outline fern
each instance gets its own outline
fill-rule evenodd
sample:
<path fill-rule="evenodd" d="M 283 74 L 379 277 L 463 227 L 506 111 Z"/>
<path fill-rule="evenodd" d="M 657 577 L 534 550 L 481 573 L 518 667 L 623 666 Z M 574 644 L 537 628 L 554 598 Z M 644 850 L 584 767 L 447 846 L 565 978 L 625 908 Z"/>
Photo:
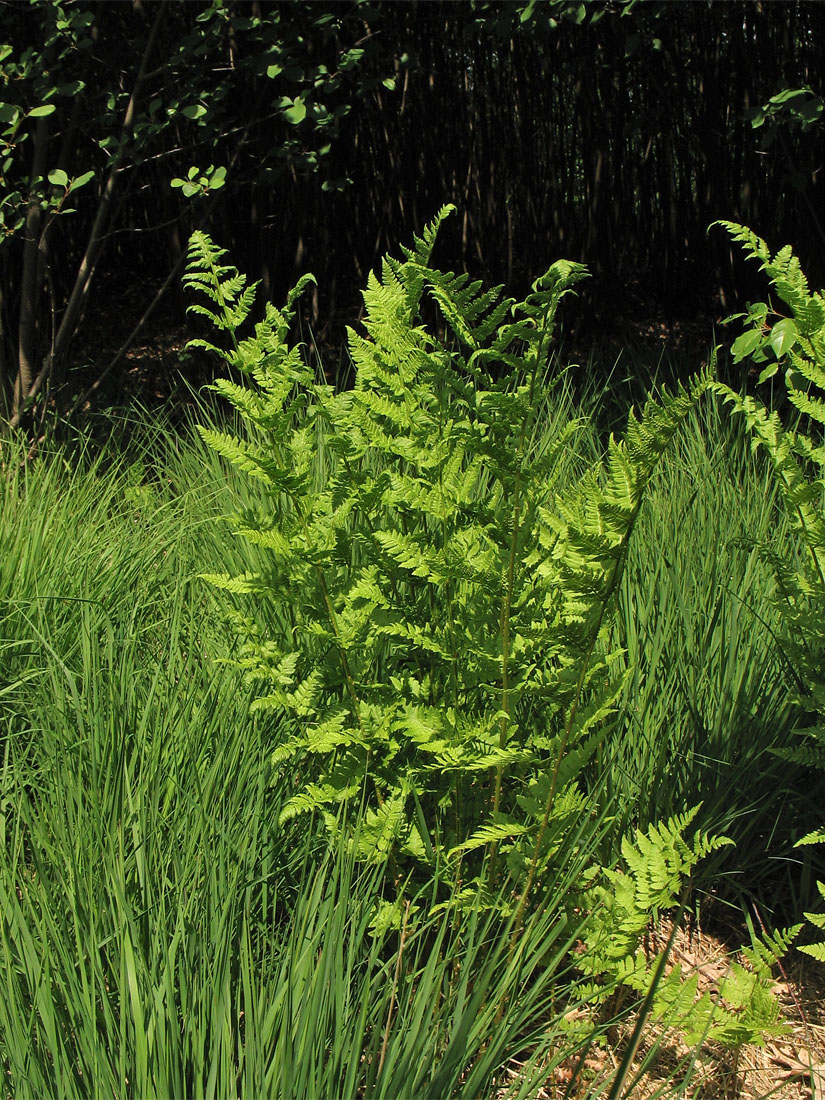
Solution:
<path fill-rule="evenodd" d="M 729 842 L 723 838 L 714 840 L 700 833 L 691 845 L 684 840 L 684 833 L 697 814 L 698 808 L 658 826 L 651 826 L 647 832 L 637 830 L 633 841 L 626 837 L 622 844 L 623 868 L 605 869 L 590 892 L 590 903 L 593 913 L 579 967 L 586 975 L 615 978 L 618 972 L 625 983 L 641 988 L 639 975 L 646 971 L 636 957 L 642 934 L 659 914 L 678 905 L 685 882 L 700 859 L 709 851 Z"/>
<path fill-rule="evenodd" d="M 485 865 L 491 879 L 505 866 L 520 877 L 522 916 L 537 876 L 548 868 L 581 815 L 596 812 L 579 787 L 581 772 L 600 744 L 622 683 L 614 653 L 595 659 L 648 483 L 677 426 L 710 383 L 709 376 L 645 406 L 621 441 L 610 440 L 605 460 L 571 487 L 561 481 L 564 454 L 574 443 L 579 426 L 572 422 L 541 452 L 533 444 L 537 416 L 551 390 L 552 339 L 557 308 L 587 272 L 566 260 L 553 264 L 521 302 L 429 264 L 438 228 L 453 208 L 445 207 L 400 260 L 388 257 L 367 283 L 363 332 L 349 331 L 349 351 L 357 372 L 354 388 L 341 393 L 316 378 L 287 339 L 298 287 L 282 311 L 269 304 L 250 336 L 238 341 L 232 327 L 248 320 L 251 298 L 244 282 L 207 238 L 192 239 L 187 286 L 207 301 L 199 312 L 233 337 L 224 359 L 249 379 L 246 387 L 222 379 L 214 385 L 249 424 L 245 439 L 203 430 L 204 442 L 270 488 L 273 514 L 244 513 L 233 520 L 237 532 L 267 553 L 267 566 L 254 576 L 211 578 L 242 600 L 244 591 L 282 603 L 290 610 L 290 631 L 272 638 L 246 628 L 238 660 L 261 692 L 256 704 L 280 714 L 288 731 L 273 757 L 273 766 L 296 765 L 306 780 L 284 808 L 281 821 L 316 811 L 334 832 L 337 806 L 364 800 L 359 854 L 461 866 L 464 883 Z M 424 298 L 437 304 L 448 336 L 437 341 L 420 321 Z"/>
<path fill-rule="evenodd" d="M 761 403 L 717 383 L 716 389 L 746 421 L 754 446 L 765 449 L 775 470 L 787 511 L 799 534 L 805 555 L 801 568 L 793 568 L 768 550 L 778 581 L 779 606 L 787 628 L 783 648 L 790 658 L 797 688 L 796 701 L 811 717 L 811 727 L 798 732 L 803 744 L 780 750 L 784 758 L 825 771 L 825 445 L 825 299 L 821 293 L 811 291 L 798 260 L 787 245 L 772 257 L 766 243 L 747 228 L 730 222 L 721 222 L 735 240 L 742 243 L 749 258 L 758 260 L 780 299 L 790 308 L 792 316 L 768 322 L 775 315 L 763 302 L 750 307 L 747 318 L 751 326 L 732 344 L 735 362 L 748 357 L 767 364 L 759 378 L 764 382 L 783 366 L 787 397 L 800 414 L 797 428 L 785 427 L 776 412 L 769 413 Z M 825 944 L 802 948 L 818 958 L 825 958 Z M 825 918 L 806 914 L 817 929 L 825 928 Z"/>
<path fill-rule="evenodd" d="M 733 960 L 715 995 L 700 993 L 697 975 L 686 976 L 678 965 L 659 975 L 665 961 L 660 954 L 649 954 L 643 946 L 662 913 L 677 906 L 695 865 L 708 853 L 731 842 L 699 832 L 689 841 L 685 838 L 699 807 L 624 840 L 622 847 L 622 866 L 599 871 L 577 901 L 588 914 L 575 959 L 590 1003 L 612 1017 L 629 996 L 648 993 L 650 1022 L 682 1032 L 692 1046 L 710 1038 L 729 1045 L 763 1042 L 766 1036 L 783 1034 L 787 1029 L 780 1021 L 780 1007 L 771 991 L 771 967 L 784 955 L 800 926 L 757 940 L 743 952 L 747 966 Z"/>
<path fill-rule="evenodd" d="M 254 303 L 257 284 L 249 285 L 245 276 L 240 274 L 237 268 L 221 263 L 227 251 L 216 247 L 208 236 L 200 231 L 195 231 L 190 238 L 187 256 L 187 267 L 183 279 L 184 288 L 199 294 L 212 304 L 208 305 L 201 301 L 191 303 L 188 311 L 206 317 L 216 329 L 229 333 L 236 348 L 236 332 L 247 319 Z M 229 360 L 230 354 L 203 340 L 197 339 L 190 341 L 190 346 L 199 346 Z"/>

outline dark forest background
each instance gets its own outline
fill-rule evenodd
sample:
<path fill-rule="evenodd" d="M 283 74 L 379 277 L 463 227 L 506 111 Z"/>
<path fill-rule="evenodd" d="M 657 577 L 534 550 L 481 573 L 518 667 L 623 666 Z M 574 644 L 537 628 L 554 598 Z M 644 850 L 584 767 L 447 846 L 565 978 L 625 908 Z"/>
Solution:
<path fill-rule="evenodd" d="M 319 285 L 306 304 L 304 336 L 318 345 L 328 371 L 337 372 L 345 327 L 359 319 L 360 290 L 385 251 L 399 252 L 446 201 L 459 207 L 440 240 L 436 262 L 524 294 L 531 280 L 559 256 L 586 263 L 594 277 L 564 315 L 571 346 L 646 329 L 662 340 L 686 327 L 708 348 L 715 322 L 743 304 L 760 276 L 734 255 L 724 232 L 708 228 L 719 217 L 748 224 L 775 246 L 792 243 L 816 286 L 824 280 L 822 84 L 825 8 L 820 2 L 535 0 L 514 3 L 428 0 L 349 2 L 38 1 L 0 4 L 2 59 L 0 230 L 0 380 L 6 416 L 19 425 L 39 407 L 67 413 L 121 396 L 165 397 L 180 365 L 176 352 L 185 338 L 180 277 L 188 234 L 203 227 L 276 302 L 305 270 L 315 272 Z"/>

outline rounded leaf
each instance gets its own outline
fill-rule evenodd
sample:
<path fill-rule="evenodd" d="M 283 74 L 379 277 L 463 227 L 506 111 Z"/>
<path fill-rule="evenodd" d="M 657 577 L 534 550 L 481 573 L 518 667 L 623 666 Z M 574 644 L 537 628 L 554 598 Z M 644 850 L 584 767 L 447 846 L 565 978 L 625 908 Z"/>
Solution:
<path fill-rule="evenodd" d="M 284 112 L 287 121 L 296 126 L 305 119 L 307 112 L 306 104 L 299 100 L 295 100 L 293 105 L 287 108 Z"/>
<path fill-rule="evenodd" d="M 56 187 L 66 187 L 68 183 L 68 177 L 66 172 L 61 169 L 55 169 L 48 173 L 48 179 L 51 184 Z"/>
<path fill-rule="evenodd" d="M 35 118 L 46 117 L 55 112 L 56 108 L 55 104 L 43 104 L 28 111 L 28 117 Z"/>

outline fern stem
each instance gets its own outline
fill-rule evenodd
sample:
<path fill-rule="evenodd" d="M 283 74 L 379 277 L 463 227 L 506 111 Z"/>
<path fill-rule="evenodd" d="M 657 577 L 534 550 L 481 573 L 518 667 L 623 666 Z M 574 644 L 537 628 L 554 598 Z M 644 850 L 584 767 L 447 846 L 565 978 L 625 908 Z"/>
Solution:
<path fill-rule="evenodd" d="M 363 731 L 360 708 L 360 701 L 358 697 L 345 650 L 342 643 L 336 615 L 329 591 L 324 573 L 320 566 L 315 567 L 331 626 L 336 639 L 336 644 L 354 716 L 359 727 Z"/>
<path fill-rule="evenodd" d="M 510 684 L 509 671 L 510 649 L 510 624 L 518 543 L 521 527 L 521 482 L 528 431 L 532 429 L 535 410 L 535 396 L 538 371 L 543 360 L 544 350 L 552 330 L 553 303 L 548 302 L 542 321 L 542 333 L 535 351 L 535 357 L 530 382 L 527 413 L 522 422 L 517 452 L 513 494 L 513 528 L 510 544 L 504 595 L 500 616 L 502 687 L 500 708 L 502 715 L 500 721 L 499 748 L 505 749 L 510 718 Z M 492 809 L 493 815 L 499 814 L 503 781 L 503 765 L 496 766 Z M 494 842 L 491 849 L 491 875 L 494 871 L 498 844 Z"/>
<path fill-rule="evenodd" d="M 819 553 L 819 549 L 816 544 L 816 540 L 810 534 L 806 523 L 803 510 L 797 505 L 796 510 L 801 528 L 804 533 L 805 542 L 809 551 L 823 591 L 825 591 L 825 572 L 821 563 Z M 790 494 L 791 487 L 788 479 L 784 472 L 780 472 L 786 487 L 786 500 Z"/>
<path fill-rule="evenodd" d="M 580 670 L 563 735 L 555 761 L 551 782 L 524 887 L 517 908 L 511 945 L 511 953 L 522 928 L 530 893 L 537 873 L 543 839 L 547 829 L 555 801 L 561 765 L 571 737 L 574 723 L 579 707 L 587 673 L 609 603 L 620 582 L 626 561 L 629 542 L 641 505 L 642 494 L 630 518 L 620 554 L 615 564 L 613 573 L 602 600 L 597 621 L 592 631 L 590 641 Z"/>
<path fill-rule="evenodd" d="M 215 294 L 220 303 L 224 321 L 224 331 L 228 331 L 232 344 L 233 350 L 237 353 L 239 349 L 235 325 L 231 323 L 230 307 L 224 294 L 221 283 L 220 276 L 211 254 L 208 258 L 208 265 L 210 273 L 212 277 Z"/>
<path fill-rule="evenodd" d="M 499 744 L 500 749 L 505 748 L 510 714 L 510 693 L 509 670 L 510 644 L 510 617 L 515 574 L 515 563 L 520 522 L 520 469 L 516 473 L 514 489 L 513 532 L 510 548 L 504 598 L 502 602 L 500 620 L 500 630 L 502 650 L 501 670 L 502 674 L 501 710 Z M 503 768 L 500 763 L 495 770 L 495 784 L 492 810 L 494 815 L 499 812 L 503 779 Z M 492 855 L 495 859 L 495 844 Z"/>
<path fill-rule="evenodd" d="M 554 805 L 561 765 L 569 743 L 587 672 L 598 635 L 598 628 L 594 633 L 580 672 L 561 743 L 556 758 L 550 786 L 537 836 L 525 885 L 520 898 L 516 914 L 511 951 L 522 928 L 527 904 L 537 871 L 543 840 Z M 605 603 L 599 618 L 599 629 L 603 620 Z"/>

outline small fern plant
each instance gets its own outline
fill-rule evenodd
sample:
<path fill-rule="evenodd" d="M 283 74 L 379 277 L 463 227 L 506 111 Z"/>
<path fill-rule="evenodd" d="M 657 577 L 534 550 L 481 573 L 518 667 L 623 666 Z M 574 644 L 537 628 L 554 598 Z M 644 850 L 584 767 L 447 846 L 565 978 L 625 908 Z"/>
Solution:
<path fill-rule="evenodd" d="M 783 369 L 787 398 L 800 415 L 794 428 L 784 425 L 777 411 L 769 412 L 762 403 L 718 383 L 715 388 L 739 415 L 745 417 L 754 445 L 766 450 L 776 474 L 787 511 L 801 539 L 804 557 L 799 567 L 793 567 L 776 555 L 769 555 L 778 581 L 779 607 L 787 627 L 784 645 L 797 687 L 796 700 L 811 722 L 799 733 L 801 744 L 783 751 L 785 758 L 820 770 L 825 775 L 825 438 L 825 296 L 811 291 L 798 259 L 788 245 L 772 256 L 767 243 L 748 228 L 732 222 L 719 222 L 743 248 L 747 258 L 758 261 L 787 311 L 783 314 L 762 301 L 729 320 L 745 317 L 747 326 L 731 347 L 735 362 L 748 359 L 765 364 L 758 379 L 762 383 Z M 799 948 L 825 962 L 825 942 Z M 815 831 L 800 839 L 799 845 L 825 842 L 825 831 Z M 825 915 L 806 914 L 818 929 L 825 929 Z M 825 899 L 825 883 L 817 884 Z"/>
<path fill-rule="evenodd" d="M 349 351 L 357 373 L 353 389 L 338 392 L 315 374 L 287 338 L 301 282 L 280 311 L 270 303 L 245 339 L 238 333 L 251 319 L 254 291 L 204 233 L 192 235 L 185 285 L 198 295 L 197 310 L 228 336 L 228 348 L 198 341 L 248 378 L 244 385 L 223 378 L 213 385 L 247 421 L 245 437 L 203 428 L 207 444 L 265 486 L 272 504 L 266 514 L 248 510 L 233 518 L 236 531 L 269 555 L 264 569 L 239 575 L 210 575 L 208 580 L 236 596 L 275 600 L 288 609 L 290 628 L 273 637 L 239 612 L 241 665 L 261 689 L 255 705 L 277 711 L 284 734 L 272 762 L 302 776 L 281 817 L 319 813 L 335 835 L 346 805 L 363 807 L 356 842 L 362 859 L 426 862 L 455 884 L 483 871 L 489 881 L 506 865 L 519 880 L 521 916 L 534 883 L 581 817 L 596 812 L 578 779 L 599 743 L 622 682 L 599 647 L 646 487 L 672 435 L 711 379 L 706 375 L 631 416 L 624 441 L 610 440 L 604 460 L 571 485 L 563 476 L 580 425 L 571 420 L 550 440 L 538 422 L 552 392 L 551 346 L 557 307 L 587 272 L 568 260 L 553 264 L 521 302 L 430 264 L 438 228 L 453 208 L 445 207 L 400 260 L 388 257 L 366 285 L 364 332 L 349 331 Z M 448 335 L 436 340 L 421 320 L 426 302 L 438 306 Z"/>
<path fill-rule="evenodd" d="M 574 960 L 584 982 L 576 992 L 588 1005 L 603 1009 L 606 1018 L 614 1018 L 635 994 L 648 997 L 647 1018 L 651 1024 L 666 1026 L 684 1034 L 690 1046 L 711 1038 L 732 1046 L 763 1042 L 766 1035 L 780 1034 L 788 1029 L 780 1021 L 781 1009 L 772 992 L 771 968 L 786 952 L 800 926 L 755 941 L 743 952 L 745 964 L 733 961 L 714 998 L 699 989 L 699 975 L 685 976 L 677 964 L 665 972 L 661 954 L 651 955 L 643 949 L 643 940 L 660 925 L 660 916 L 679 907 L 684 895 L 686 881 L 699 861 L 714 850 L 733 842 L 698 831 L 690 843 L 684 838 L 700 807 L 622 839 L 620 867 L 595 869 L 586 896 L 591 909 Z M 582 1041 L 587 1037 L 587 1022 L 572 1014 L 567 1022 Z"/>

